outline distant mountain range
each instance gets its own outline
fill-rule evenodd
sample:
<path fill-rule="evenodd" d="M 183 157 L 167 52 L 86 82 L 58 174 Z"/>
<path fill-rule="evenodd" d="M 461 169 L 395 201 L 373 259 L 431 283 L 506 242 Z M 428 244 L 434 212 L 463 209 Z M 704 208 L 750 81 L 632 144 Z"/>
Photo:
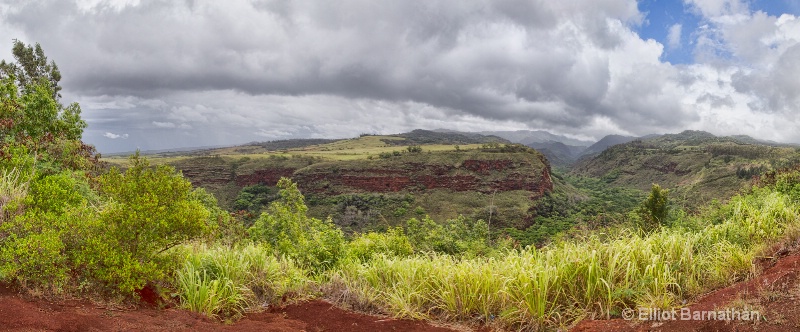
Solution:
<path fill-rule="evenodd" d="M 548 159 L 553 166 L 562 167 L 569 167 L 579 159 L 584 156 L 597 154 L 614 145 L 629 142 L 638 138 L 631 136 L 609 135 L 598 141 L 581 140 L 540 130 L 519 130 L 517 131 L 484 131 L 473 133 L 460 133 L 463 134 L 472 134 L 489 135 L 503 138 L 511 142 L 523 144 L 533 148 L 543 153 Z M 438 132 L 446 132 L 457 133 L 454 131 L 439 129 Z"/>
<path fill-rule="evenodd" d="M 549 132 L 541 130 L 537 130 L 533 131 L 529 130 L 519 130 L 517 131 L 487 131 L 477 132 L 478 134 L 495 136 L 503 138 L 515 143 L 519 143 L 530 146 L 531 144 L 553 142 L 559 142 L 569 146 L 579 146 L 586 147 L 592 145 L 594 141 L 576 139 L 561 135 L 553 134 Z"/>
<path fill-rule="evenodd" d="M 543 153 L 553 166 L 568 168 L 580 160 L 591 158 L 598 155 L 612 146 L 628 143 L 638 139 L 647 140 L 662 137 L 679 137 L 683 139 L 704 140 L 718 137 L 708 132 L 698 131 L 685 131 L 679 134 L 658 135 L 654 134 L 638 137 L 634 136 L 608 135 L 597 141 L 580 140 L 540 130 L 496 131 L 485 131 L 470 133 L 440 129 L 434 131 L 443 132 L 458 133 L 464 135 L 489 135 L 502 138 L 514 143 L 519 143 L 533 148 Z M 797 146 L 792 144 L 785 144 L 772 141 L 756 139 L 745 135 L 727 136 L 727 138 L 743 144 L 754 144 L 780 147 Z"/>

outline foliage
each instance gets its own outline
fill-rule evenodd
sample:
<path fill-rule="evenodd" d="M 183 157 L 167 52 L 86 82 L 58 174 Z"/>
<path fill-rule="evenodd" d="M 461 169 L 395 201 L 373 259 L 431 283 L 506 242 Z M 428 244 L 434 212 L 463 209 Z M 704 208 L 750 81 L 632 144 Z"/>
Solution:
<path fill-rule="evenodd" d="M 420 220 L 413 218 L 409 219 L 406 224 L 406 228 L 409 240 L 417 252 L 433 252 L 454 255 L 475 256 L 473 255 L 487 254 L 490 248 L 489 243 L 488 225 L 482 220 L 472 223 L 468 222 L 463 216 L 453 219 L 448 220 L 441 224 L 434 221 L 427 216 Z"/>
<path fill-rule="evenodd" d="M 76 170 L 87 170 L 95 167 L 98 162 L 98 157 L 93 147 L 83 144 L 80 140 L 86 124 L 80 117 L 81 110 L 77 102 L 64 107 L 58 100 L 58 95 L 60 75 L 57 68 L 53 62 L 48 63 L 39 46 L 26 48 L 21 42 L 15 40 L 14 53 L 18 63 L 8 63 L 4 61 L 0 63 L 0 140 L 6 144 L 23 145 L 41 161 L 36 165 L 40 171 L 47 173 L 57 173 L 63 169 Z"/>
<path fill-rule="evenodd" d="M 115 168 L 99 176 L 98 157 L 93 147 L 83 144 L 81 137 L 86 124 L 81 118 L 79 104 L 64 107 L 58 100 L 60 74 L 54 62 L 48 62 L 40 46 L 30 47 L 16 40 L 13 51 L 15 63 L 0 62 L 0 187 L 0 279 L 50 293 L 107 290 L 129 295 L 149 282 L 163 281 L 170 272 L 171 258 L 164 251 L 186 240 L 204 235 L 217 226 L 226 215 L 219 209 L 213 210 L 216 220 L 209 224 L 207 206 L 217 204 L 206 194 L 192 191 L 191 184 L 172 168 L 164 166 L 153 168 L 137 154 L 131 158 L 131 166 L 124 174 Z"/>
<path fill-rule="evenodd" d="M 268 205 L 271 202 L 278 198 L 277 192 L 273 188 L 260 184 L 243 187 L 234 201 L 234 210 L 245 210 L 253 212 L 257 212 Z"/>
<path fill-rule="evenodd" d="M 232 210 L 237 212 L 241 211 L 246 212 L 248 217 L 243 220 L 247 225 L 251 225 L 254 221 L 256 215 L 263 211 L 269 204 L 279 198 L 278 191 L 275 187 L 271 187 L 261 184 L 257 184 L 255 185 L 247 186 L 241 189 L 234 200 Z"/>
<path fill-rule="evenodd" d="M 267 244 L 278 253 L 290 257 L 306 268 L 312 269 L 319 272 L 329 268 L 336 264 L 343 253 L 344 247 L 344 237 L 341 231 L 329 220 L 321 220 L 308 217 L 303 195 L 298 190 L 296 185 L 286 178 L 282 178 L 278 183 L 281 198 L 271 204 L 267 210 L 248 231 L 253 240 Z"/>
<path fill-rule="evenodd" d="M 391 228 L 384 232 L 379 233 L 375 232 L 371 232 L 363 234 L 356 234 L 353 239 L 347 245 L 347 257 L 354 259 L 361 262 L 367 262 L 377 255 L 383 255 L 395 257 L 404 257 L 409 256 L 414 252 L 408 237 L 406 237 L 402 228 L 398 227 L 396 228 Z"/>
<path fill-rule="evenodd" d="M 754 177 L 762 174 L 769 169 L 763 165 L 758 165 L 756 166 L 747 166 L 749 167 L 742 166 L 738 166 L 736 172 L 737 177 L 741 179 L 750 179 Z"/>
<path fill-rule="evenodd" d="M 423 150 L 421 146 L 417 145 L 412 145 L 407 147 L 407 151 L 410 153 L 421 153 Z"/>
<path fill-rule="evenodd" d="M 618 223 L 625 219 L 627 213 L 637 207 L 643 198 L 643 193 L 635 189 L 609 186 L 601 179 L 570 175 L 554 171 L 553 176 L 555 190 L 547 194 L 536 202 L 534 209 L 536 215 L 531 226 L 523 230 L 506 227 L 503 231 L 517 241 L 520 246 L 541 245 L 558 234 L 565 232 L 576 227 L 595 229 Z"/>
<path fill-rule="evenodd" d="M 230 246 L 238 243 L 247 237 L 246 229 L 243 222 L 230 213 L 220 207 L 216 198 L 210 193 L 203 188 L 197 188 L 192 191 L 192 199 L 196 200 L 202 204 L 209 212 L 209 225 L 210 229 L 209 233 L 215 235 L 214 238 L 224 244 Z"/>
<path fill-rule="evenodd" d="M 61 75 L 57 65 L 52 61 L 48 62 L 41 47 L 37 42 L 34 46 L 26 45 L 15 38 L 12 53 L 16 61 L 9 63 L 4 60 L 0 61 L 0 78 L 7 77 L 13 77 L 17 80 L 17 84 L 25 91 L 31 87 L 43 84 L 51 91 L 51 95 L 54 100 L 61 96 L 59 93 L 61 88 L 58 84 L 61 79 Z"/>
<path fill-rule="evenodd" d="M 71 271 L 76 268 L 74 261 L 81 253 L 80 249 L 83 244 L 82 238 L 93 216 L 87 205 L 89 201 L 77 189 L 82 181 L 68 172 L 44 177 L 36 177 L 29 180 L 29 188 L 19 204 L 25 207 L 0 225 L 0 276 L 14 280 L 27 287 L 58 293 L 67 282 Z"/>
<path fill-rule="evenodd" d="M 98 179 L 99 192 L 105 201 L 105 205 L 99 214 L 99 221 L 89 235 L 87 247 L 90 255 L 81 260 L 96 278 L 114 285 L 124 293 L 130 293 L 143 286 L 149 281 L 163 279 L 169 267 L 167 257 L 160 254 L 172 247 L 190 239 L 202 236 L 210 230 L 208 211 L 192 192 L 191 184 L 172 168 L 162 165 L 152 169 L 146 159 L 140 158 L 138 152 L 131 159 L 131 166 L 123 174 L 115 167 Z"/>
<path fill-rule="evenodd" d="M 646 200 L 643 201 L 637 212 L 639 218 L 637 219 L 640 223 L 639 227 L 646 231 L 651 231 L 667 223 L 668 222 L 669 204 L 669 190 L 663 189 L 657 184 L 653 184 L 649 195 Z"/>
<path fill-rule="evenodd" d="M 169 272 L 170 257 L 161 253 L 177 243 L 204 234 L 210 227 L 206 222 L 208 213 L 201 203 L 191 196 L 191 185 L 167 167 L 152 169 L 147 166 L 147 162 L 134 155 L 132 162 L 135 166 L 123 174 L 115 169 L 98 179 L 99 192 L 92 190 L 86 177 L 79 173 L 64 171 L 57 174 L 34 176 L 28 180 L 26 185 L 14 184 L 8 187 L 29 187 L 5 206 L 5 219 L 0 227 L 0 277 L 31 287 L 57 293 L 68 290 L 65 286 L 79 284 L 114 291 L 129 295 L 149 282 L 163 280 Z M 4 179 L 11 181 L 19 181 L 29 176 L 11 176 Z"/>

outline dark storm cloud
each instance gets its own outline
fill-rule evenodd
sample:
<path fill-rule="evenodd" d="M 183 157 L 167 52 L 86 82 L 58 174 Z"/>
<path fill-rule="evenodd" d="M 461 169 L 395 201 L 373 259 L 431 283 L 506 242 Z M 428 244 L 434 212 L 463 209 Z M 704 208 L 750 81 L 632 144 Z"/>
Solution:
<path fill-rule="evenodd" d="M 326 2 L 282 1 L 232 2 L 224 6 L 197 2 L 154 1 L 120 8 L 104 5 L 86 10 L 69 1 L 25 4 L 7 17 L 8 21 L 21 27 L 55 54 L 64 65 L 65 83 L 72 91 L 88 95 L 114 95 L 156 98 L 174 91 L 238 90 L 249 94 L 305 95 L 323 94 L 394 101 L 415 101 L 491 119 L 538 120 L 573 126 L 584 125 L 590 114 L 612 112 L 618 108 L 598 107 L 607 92 L 609 69 L 603 58 L 585 58 L 596 49 L 609 50 L 624 42 L 607 20 L 633 24 L 638 18 L 635 3 L 628 1 L 581 1 L 565 5 L 548 1 L 460 1 L 388 2 L 360 1 Z M 565 114 L 553 114 L 537 103 L 553 104 L 560 103 Z"/>
<path fill-rule="evenodd" d="M 551 0 L 312 1 L 257 0 L 249 1 L 53 1 L 15 2 L 0 7 L 0 25 L 22 32 L 24 41 L 41 43 L 47 54 L 61 66 L 65 98 L 82 101 L 90 126 L 89 136 L 99 139 L 129 134 L 128 143 L 143 137 L 208 145 L 312 135 L 329 136 L 450 126 L 454 129 L 547 129 L 566 133 L 599 136 L 609 133 L 646 134 L 715 124 L 693 105 L 704 95 L 738 95 L 715 105 L 739 113 L 749 105 L 789 108 L 798 102 L 790 74 L 799 66 L 791 61 L 789 50 L 773 71 L 742 71 L 734 79 L 729 69 L 705 66 L 674 66 L 660 61 L 664 45 L 652 40 L 643 40 L 633 31 L 644 19 L 634 0 Z M 731 45 L 730 50 L 748 49 L 747 58 L 756 62 L 762 55 L 751 50 L 758 33 L 727 41 L 728 36 L 740 36 L 717 19 L 716 0 L 690 0 L 708 20 L 703 47 Z M 759 29 L 735 26 L 738 30 L 763 32 L 775 18 L 755 16 Z M 780 89 L 765 88 L 764 82 L 783 78 L 787 83 Z"/>

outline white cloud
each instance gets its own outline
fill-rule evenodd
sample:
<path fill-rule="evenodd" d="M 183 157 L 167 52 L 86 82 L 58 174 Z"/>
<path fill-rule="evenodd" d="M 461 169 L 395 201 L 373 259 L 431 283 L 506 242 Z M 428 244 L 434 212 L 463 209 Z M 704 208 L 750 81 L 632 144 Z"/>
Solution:
<path fill-rule="evenodd" d="M 669 28 L 667 38 L 667 44 L 670 49 L 675 49 L 680 48 L 681 44 L 682 24 L 674 24 Z"/>
<path fill-rule="evenodd" d="M 747 2 L 740 0 L 684 0 L 684 2 L 690 5 L 699 14 L 708 17 L 713 17 L 717 18 L 722 17 L 739 14 L 746 14 L 749 10 Z"/>
<path fill-rule="evenodd" d="M 122 135 L 111 133 L 112 132 L 107 132 L 102 135 L 105 137 L 111 139 L 119 139 L 117 138 L 127 139 L 129 135 L 127 134 L 120 134 Z"/>

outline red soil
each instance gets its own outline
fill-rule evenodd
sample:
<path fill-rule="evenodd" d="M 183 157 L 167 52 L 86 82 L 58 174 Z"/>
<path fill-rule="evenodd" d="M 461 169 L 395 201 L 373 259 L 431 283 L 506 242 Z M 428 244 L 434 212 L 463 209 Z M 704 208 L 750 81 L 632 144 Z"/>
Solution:
<path fill-rule="evenodd" d="M 762 318 L 757 320 L 681 320 L 649 321 L 615 319 L 609 320 L 584 320 L 572 329 L 573 332 L 604 331 L 766 331 L 800 331 L 800 272 L 800 252 L 796 252 L 779 259 L 759 276 L 710 293 L 701 298 L 694 304 L 688 307 L 692 312 L 724 310 L 728 308 L 737 308 L 741 311 L 746 306 L 751 310 L 758 311 Z M 789 251 L 781 250 L 776 255 L 786 255 Z"/>
<path fill-rule="evenodd" d="M 71 300 L 52 302 L 39 299 L 25 299 L 10 288 L 0 285 L 0 331 L 357 331 L 453 331 L 446 328 L 433 326 L 422 321 L 398 320 L 384 317 L 365 315 L 340 309 L 324 301 L 311 301 L 247 315 L 233 324 L 223 324 L 191 312 L 175 309 L 156 309 L 151 306 L 128 310 L 115 309 L 95 305 L 83 300 Z M 719 310 L 732 307 L 740 308 L 745 304 L 758 311 L 763 318 L 755 321 L 673 320 L 668 321 L 584 320 L 571 330 L 575 332 L 602 331 L 768 331 L 800 331 L 800 252 L 796 251 L 788 255 L 782 250 L 777 255 L 787 255 L 775 261 L 757 277 L 707 294 L 689 307 L 692 311 Z M 146 288 L 141 297 L 148 298 L 150 294 Z"/>
<path fill-rule="evenodd" d="M 446 328 L 436 327 L 421 321 L 399 320 L 382 317 L 364 315 L 339 309 L 324 301 L 312 301 L 274 309 L 260 313 L 249 314 L 232 324 L 226 325 L 184 310 L 145 308 L 129 310 L 112 309 L 94 305 L 86 301 L 71 300 L 54 302 L 38 299 L 26 300 L 8 287 L 0 286 L 0 331 L 349 331 L 362 332 L 373 331 L 453 331 Z"/>

